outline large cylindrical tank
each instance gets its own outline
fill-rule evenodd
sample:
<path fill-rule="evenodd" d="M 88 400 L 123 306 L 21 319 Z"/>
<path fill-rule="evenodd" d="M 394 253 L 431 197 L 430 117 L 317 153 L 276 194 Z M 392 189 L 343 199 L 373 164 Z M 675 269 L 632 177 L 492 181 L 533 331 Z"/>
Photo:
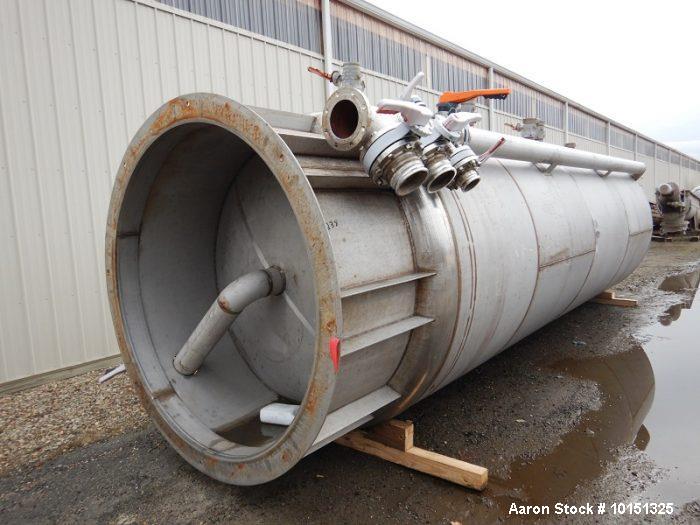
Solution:
<path fill-rule="evenodd" d="M 482 183 L 469 193 L 445 190 L 430 195 L 422 188 L 402 198 L 373 184 L 352 155 L 335 151 L 315 132 L 313 117 L 252 109 L 220 96 L 195 93 L 172 100 L 152 115 L 135 136 L 121 164 L 113 192 L 107 232 L 108 285 L 115 327 L 124 360 L 146 408 L 171 445 L 196 468 L 222 481 L 238 484 L 260 484 L 281 475 L 306 455 L 354 428 L 394 415 L 627 276 L 644 257 L 651 237 L 651 216 L 642 188 L 629 175 L 559 167 L 547 172 L 527 162 L 492 158 L 481 167 Z M 281 267 L 286 279 L 285 293 L 260 299 L 244 310 L 195 375 L 183 377 L 173 367 L 173 359 L 220 291 L 240 275 L 271 266 Z M 289 427 L 260 424 L 260 408 L 276 401 L 301 404 Z"/>

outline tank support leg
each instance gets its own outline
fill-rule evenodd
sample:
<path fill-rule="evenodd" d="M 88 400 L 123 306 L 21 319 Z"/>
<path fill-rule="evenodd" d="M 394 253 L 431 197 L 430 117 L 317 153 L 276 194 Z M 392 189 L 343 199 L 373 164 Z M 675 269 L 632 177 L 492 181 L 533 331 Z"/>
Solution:
<path fill-rule="evenodd" d="M 486 487 L 488 480 L 488 469 L 414 446 L 413 441 L 414 430 L 413 425 L 410 421 L 391 420 L 365 430 L 355 430 L 337 439 L 336 443 L 399 465 L 470 488 L 481 491 Z"/>

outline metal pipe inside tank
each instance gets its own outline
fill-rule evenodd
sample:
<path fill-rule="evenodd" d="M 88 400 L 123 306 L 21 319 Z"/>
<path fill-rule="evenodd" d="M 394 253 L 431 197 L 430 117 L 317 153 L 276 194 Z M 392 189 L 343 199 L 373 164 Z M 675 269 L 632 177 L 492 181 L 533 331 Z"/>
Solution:
<path fill-rule="evenodd" d="M 229 284 L 218 296 L 174 359 L 173 363 L 175 370 L 184 375 L 192 375 L 200 368 L 206 358 L 241 312 L 249 305 L 261 298 L 282 293 L 285 287 L 284 274 L 279 270 L 272 267 L 265 270 L 260 270 L 246 274 Z"/>

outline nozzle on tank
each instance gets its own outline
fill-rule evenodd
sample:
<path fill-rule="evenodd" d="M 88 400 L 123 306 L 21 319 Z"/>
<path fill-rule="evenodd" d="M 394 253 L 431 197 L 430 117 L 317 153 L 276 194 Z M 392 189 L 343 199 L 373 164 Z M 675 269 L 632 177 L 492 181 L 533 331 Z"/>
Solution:
<path fill-rule="evenodd" d="M 434 142 L 423 149 L 423 159 L 428 170 L 428 176 L 424 184 L 429 193 L 434 193 L 448 186 L 454 179 L 457 173 L 456 170 L 437 142 Z"/>
<path fill-rule="evenodd" d="M 475 187 L 482 180 L 477 170 L 472 169 L 470 170 L 463 170 L 456 176 L 452 185 L 450 186 L 454 189 L 460 189 L 465 192 L 469 191 Z"/>
<path fill-rule="evenodd" d="M 480 182 L 481 178 L 478 172 L 480 164 L 478 158 L 471 148 L 466 144 L 459 147 L 453 147 L 450 156 L 450 161 L 456 170 L 457 174 L 453 181 L 450 185 L 450 189 L 460 189 L 465 192 L 471 190 Z"/>

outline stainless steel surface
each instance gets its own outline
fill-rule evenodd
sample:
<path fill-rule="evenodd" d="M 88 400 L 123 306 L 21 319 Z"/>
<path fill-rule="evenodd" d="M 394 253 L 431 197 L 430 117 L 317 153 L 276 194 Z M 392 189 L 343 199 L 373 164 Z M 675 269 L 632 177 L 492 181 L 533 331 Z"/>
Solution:
<path fill-rule="evenodd" d="M 284 291 L 285 283 L 284 274 L 274 267 L 266 270 L 257 270 L 241 276 L 224 288 L 212 304 L 176 356 L 173 362 L 174 368 L 183 375 L 191 375 L 196 373 L 215 346 L 225 334 L 235 320 L 243 310 L 255 301 L 271 295 L 278 295 Z"/>
<path fill-rule="evenodd" d="M 615 171 L 603 178 L 593 169 L 555 167 L 550 175 L 541 172 L 531 161 L 489 159 L 482 167 L 483 182 L 471 193 L 418 189 L 404 197 L 372 184 L 357 159 L 343 158 L 344 153 L 325 148 L 323 155 L 307 156 L 311 144 L 326 144 L 321 135 L 309 133 L 309 119 L 267 112 L 267 119 L 289 127 L 276 130 L 248 108 L 218 95 L 196 94 L 175 99 L 159 109 L 137 133 L 125 155 L 113 193 L 107 237 L 108 285 L 117 335 L 127 368 L 156 424 L 179 453 L 202 472 L 235 485 L 264 483 L 282 474 L 303 457 L 346 432 L 397 413 L 628 275 L 644 257 L 651 235 L 651 216 L 643 191 L 630 176 Z M 241 274 L 274 265 L 285 270 L 285 293 L 256 300 L 246 307 L 193 376 L 182 376 L 173 368 L 172 349 L 181 348 L 221 290 Z M 274 402 L 301 405 L 290 426 L 265 430 L 266 441 L 249 442 L 241 430 L 257 420 L 260 409 Z M 301 133 L 309 137 L 298 144 L 288 138 Z"/>
<path fill-rule="evenodd" d="M 606 175 L 612 172 L 621 172 L 630 174 L 635 180 L 642 176 L 646 168 L 643 163 L 615 157 L 608 156 L 527 139 L 520 137 L 508 137 L 506 141 L 496 152 L 494 156 L 501 159 L 524 160 L 533 163 L 546 165 L 543 169 L 550 170 L 557 166 L 562 166 L 586 168 L 599 171 L 601 175 Z M 497 141 L 502 135 L 490 131 L 477 128 L 472 128 L 470 132 L 471 137 L 469 143 L 476 153 L 483 153 Z"/>

